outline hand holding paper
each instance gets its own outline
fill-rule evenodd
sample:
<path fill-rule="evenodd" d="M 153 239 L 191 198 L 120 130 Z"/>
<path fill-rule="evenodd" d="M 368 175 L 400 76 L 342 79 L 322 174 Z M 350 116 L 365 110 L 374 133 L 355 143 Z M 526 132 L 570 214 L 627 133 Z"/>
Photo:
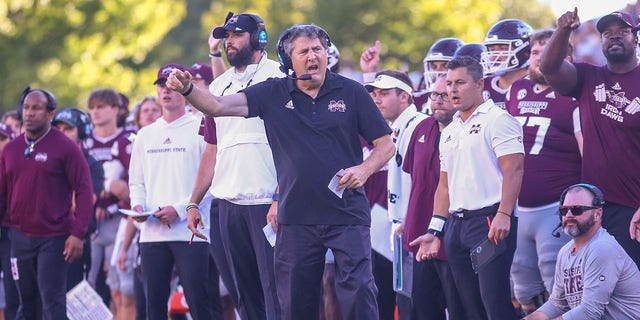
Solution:
<path fill-rule="evenodd" d="M 341 199 L 344 191 L 344 187 L 340 188 L 339 187 L 340 181 L 346 173 L 344 169 L 340 169 L 332 178 L 329 183 L 328 186 L 329 189 Z"/>
<path fill-rule="evenodd" d="M 263 231 L 264 233 L 266 238 L 271 246 L 274 247 L 276 242 L 276 233 L 272 227 L 273 226 L 269 223 L 268 223 L 263 227 Z"/>
<path fill-rule="evenodd" d="M 140 207 L 140 211 L 123 209 L 119 209 L 118 211 L 123 214 L 133 217 L 136 221 L 140 222 L 144 222 L 147 218 L 155 213 L 155 211 L 143 211 Z"/>

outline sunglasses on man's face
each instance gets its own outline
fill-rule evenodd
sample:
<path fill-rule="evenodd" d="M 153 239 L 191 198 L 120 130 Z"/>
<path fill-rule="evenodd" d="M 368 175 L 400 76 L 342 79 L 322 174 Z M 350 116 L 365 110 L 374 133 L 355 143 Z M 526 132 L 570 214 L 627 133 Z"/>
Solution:
<path fill-rule="evenodd" d="M 572 205 L 570 206 L 560 206 L 559 211 L 559 212 L 561 216 L 566 216 L 569 211 L 571 211 L 572 215 L 575 216 L 579 216 L 583 214 L 586 211 L 596 209 L 599 207 L 588 206 L 576 205 Z"/>

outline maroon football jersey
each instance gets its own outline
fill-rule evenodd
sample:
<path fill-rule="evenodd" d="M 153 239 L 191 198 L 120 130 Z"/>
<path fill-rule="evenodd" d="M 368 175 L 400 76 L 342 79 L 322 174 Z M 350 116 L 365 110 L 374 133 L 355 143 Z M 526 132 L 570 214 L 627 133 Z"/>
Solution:
<path fill-rule="evenodd" d="M 410 247 L 409 242 L 426 233 L 430 221 L 433 213 L 434 196 L 439 180 L 440 172 L 439 145 L 440 133 L 438 123 L 432 116 L 419 123 L 413 133 L 410 140 L 403 164 L 403 170 L 411 175 L 412 185 L 409 197 L 409 200 L 405 223 L 404 237 L 405 241 L 404 246 L 406 250 L 417 253 L 418 247 Z M 446 260 L 443 242 L 441 241 L 440 249 L 438 253 L 437 258 L 441 260 Z"/>
<path fill-rule="evenodd" d="M 579 100 L 581 120 L 584 142 L 582 173 L 582 181 L 599 187 L 603 192 L 607 201 L 633 208 L 640 208 L 640 171 L 638 167 L 640 160 L 640 89 L 638 85 L 640 78 L 640 67 L 636 67 L 632 71 L 622 74 L 616 74 L 609 71 L 606 66 L 595 66 L 584 63 L 576 63 L 578 83 L 571 95 Z"/>
<path fill-rule="evenodd" d="M 551 87 L 541 91 L 536 88 L 533 82 L 527 79 L 520 79 L 513 83 L 506 101 L 507 110 L 523 125 L 523 140 L 525 152 L 523 181 L 519 197 L 519 205 L 526 207 L 537 207 L 557 202 L 564 189 L 569 186 L 580 182 L 581 166 L 581 158 L 577 142 L 574 134 L 573 115 L 577 107 L 577 102 L 574 98 L 558 95 Z"/>
<path fill-rule="evenodd" d="M 497 76 L 489 76 L 485 78 L 484 77 L 483 98 L 485 100 L 492 99 L 496 105 L 502 109 L 506 109 L 505 104 L 506 96 L 508 92 L 508 89 L 501 89 L 498 83 L 499 77 Z"/>
<path fill-rule="evenodd" d="M 124 174 L 123 179 L 128 181 L 128 175 L 132 146 L 130 138 L 132 133 L 123 129 L 119 129 L 116 133 L 110 137 L 104 138 L 97 137 L 93 131 L 90 135 L 84 142 L 85 149 L 99 162 L 104 165 L 107 161 L 118 161 L 124 168 Z M 103 199 L 102 196 L 98 201 L 98 206 L 107 209 L 112 213 L 114 207 L 113 204 L 117 204 L 122 208 L 128 208 L 129 204 L 119 202 L 115 196 L 112 195 Z"/>

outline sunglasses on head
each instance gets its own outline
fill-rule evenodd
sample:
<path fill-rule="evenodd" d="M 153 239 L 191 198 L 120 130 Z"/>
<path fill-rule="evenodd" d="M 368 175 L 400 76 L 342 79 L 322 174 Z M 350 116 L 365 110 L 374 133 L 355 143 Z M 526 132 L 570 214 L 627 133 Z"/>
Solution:
<path fill-rule="evenodd" d="M 591 210 L 599 208 L 600 207 L 588 206 L 576 205 L 573 205 L 569 206 L 560 206 L 559 208 L 559 212 L 561 216 L 566 216 L 570 210 L 573 216 L 578 216 L 582 215 L 585 211 Z"/>

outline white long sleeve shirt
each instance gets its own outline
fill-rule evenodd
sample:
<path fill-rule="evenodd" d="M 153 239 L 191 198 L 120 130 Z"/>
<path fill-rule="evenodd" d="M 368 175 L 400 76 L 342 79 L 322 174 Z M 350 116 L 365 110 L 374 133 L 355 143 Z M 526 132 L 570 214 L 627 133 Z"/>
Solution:
<path fill-rule="evenodd" d="M 197 134 L 200 126 L 200 121 L 189 113 L 168 124 L 162 117 L 152 124 L 140 130 L 133 144 L 129 173 L 129 181 L 131 206 L 141 205 L 145 211 L 156 210 L 160 207 L 173 206 L 180 217 L 171 224 L 171 228 L 159 221 L 155 217 L 151 217 L 141 224 L 140 242 L 178 241 L 190 241 L 191 233 L 186 226 L 186 205 L 189 201 L 205 145 L 203 138 Z M 204 198 L 199 208 L 201 212 L 207 213 L 211 198 Z M 204 234 L 209 234 L 209 214 L 203 214 Z M 203 241 L 195 237 L 193 241 Z"/>

